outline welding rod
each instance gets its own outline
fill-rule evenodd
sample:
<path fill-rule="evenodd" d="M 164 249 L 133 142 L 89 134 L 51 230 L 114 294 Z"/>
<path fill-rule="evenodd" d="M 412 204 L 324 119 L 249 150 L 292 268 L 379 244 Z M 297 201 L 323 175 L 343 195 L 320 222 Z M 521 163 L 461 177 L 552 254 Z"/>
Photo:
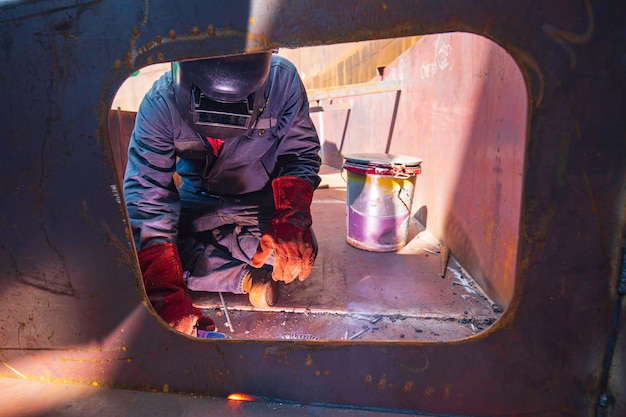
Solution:
<path fill-rule="evenodd" d="M 349 337 L 348 340 L 351 340 L 356 338 L 360 336 L 369 330 L 371 329 L 368 327 L 365 328 L 359 332 Z"/>
<path fill-rule="evenodd" d="M 234 332 L 234 329 L 228 312 L 223 296 L 221 292 L 219 292 L 219 294 L 227 322 L 229 329 L 230 327 L 231 332 Z"/>

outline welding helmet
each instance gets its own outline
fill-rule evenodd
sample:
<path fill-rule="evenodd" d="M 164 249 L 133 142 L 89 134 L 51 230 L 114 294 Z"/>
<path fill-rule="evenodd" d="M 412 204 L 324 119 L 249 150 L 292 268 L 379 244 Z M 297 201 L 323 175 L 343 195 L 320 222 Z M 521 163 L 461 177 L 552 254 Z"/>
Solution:
<path fill-rule="evenodd" d="M 271 65 L 272 51 L 226 56 L 207 59 L 175 62 L 172 65 L 172 75 L 176 104 L 182 117 L 191 128 L 205 137 L 228 139 L 242 135 L 253 127 L 265 103 L 264 92 Z"/>

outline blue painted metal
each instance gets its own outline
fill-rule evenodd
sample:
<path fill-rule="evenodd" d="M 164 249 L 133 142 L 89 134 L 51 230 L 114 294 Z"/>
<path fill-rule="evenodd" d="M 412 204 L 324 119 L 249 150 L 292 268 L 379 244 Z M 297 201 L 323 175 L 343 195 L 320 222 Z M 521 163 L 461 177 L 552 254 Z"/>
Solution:
<path fill-rule="evenodd" d="M 0 117 L 2 128 L 0 227 L 0 341 L 3 366 L 0 375 L 110 387 L 226 396 L 234 391 L 301 402 L 417 410 L 422 412 L 463 415 L 525 415 L 562 416 L 593 415 L 600 394 L 607 394 L 606 414 L 623 412 L 625 399 L 620 377 L 610 378 L 606 391 L 601 390 L 600 378 L 619 278 L 625 219 L 624 77 L 626 73 L 624 5 L 603 2 L 497 1 L 486 2 L 426 1 L 208 1 L 204 0 L 139 2 L 54 0 L 0 2 Z M 479 336 L 454 343 L 362 343 L 358 342 L 197 340 L 176 334 L 155 319 L 143 294 L 107 136 L 107 113 L 116 88 L 133 72 L 150 63 L 278 46 L 299 46 L 462 30 L 483 35 L 501 44 L 519 64 L 529 90 L 529 131 L 515 296 L 503 319 Z M 622 353 L 612 365 L 611 375 L 626 375 Z"/>

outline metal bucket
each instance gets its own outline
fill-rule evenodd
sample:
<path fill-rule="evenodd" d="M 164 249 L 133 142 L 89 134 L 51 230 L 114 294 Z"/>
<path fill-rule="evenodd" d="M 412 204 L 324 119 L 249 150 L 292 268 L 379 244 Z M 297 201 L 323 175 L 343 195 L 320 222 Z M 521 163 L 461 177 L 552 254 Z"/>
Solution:
<path fill-rule="evenodd" d="M 421 159 L 408 156 L 374 153 L 345 155 L 344 168 L 347 174 L 347 243 L 357 248 L 377 252 L 395 251 L 403 247 L 406 243 L 416 177 L 421 171 Z"/>

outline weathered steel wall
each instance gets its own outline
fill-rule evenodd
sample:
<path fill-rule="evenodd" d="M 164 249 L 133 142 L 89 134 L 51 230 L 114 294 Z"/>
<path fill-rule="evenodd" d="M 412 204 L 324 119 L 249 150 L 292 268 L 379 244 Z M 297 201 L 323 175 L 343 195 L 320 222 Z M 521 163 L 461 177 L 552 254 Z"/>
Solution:
<path fill-rule="evenodd" d="M 498 415 L 591 416 L 604 393 L 608 399 L 601 411 L 609 415 L 625 410 L 621 377 L 609 376 L 624 371 L 623 352 L 612 365 L 612 373 L 605 373 L 607 345 L 617 332 L 618 345 L 623 351 L 623 317 L 614 324 L 615 308 L 624 310 L 623 296 L 616 291 L 621 264 L 625 212 L 624 79 L 626 72 L 624 6 L 605 2 L 495 1 L 486 2 L 426 1 L 236 1 L 138 2 L 56 0 L 43 2 L 4 2 L 0 8 L 0 51 L 4 64 L 0 70 L 1 169 L 0 234 L 0 342 L 3 364 L 0 375 L 124 388 L 227 396 L 234 391 L 310 403 L 331 403 L 416 410 L 454 415 Z M 119 195 L 107 133 L 107 116 L 113 94 L 125 78 L 142 66 L 155 62 L 233 52 L 260 47 L 306 45 L 457 31 L 481 34 L 501 45 L 518 63 L 528 88 L 529 119 L 514 296 L 505 316 L 487 332 L 456 343 L 387 343 L 292 341 L 206 341 L 184 337 L 166 328 L 146 305 Z"/>
<path fill-rule="evenodd" d="M 303 83 L 307 90 L 368 82 L 376 75 L 378 66 L 386 66 L 419 40 L 418 36 L 336 44 L 314 47 L 293 49 L 279 48 L 279 54 L 284 56 L 296 65 L 300 73 Z"/>
<path fill-rule="evenodd" d="M 422 173 L 418 178 L 413 204 L 415 215 L 438 240 L 450 248 L 453 254 L 486 291 L 489 296 L 503 307 L 507 307 L 513 295 L 520 215 L 522 183 L 527 133 L 527 95 L 524 80 L 513 58 L 495 43 L 481 36 L 464 33 L 425 35 L 411 48 L 385 68 L 383 76 L 372 80 L 399 81 L 402 91 L 345 97 L 320 103 L 325 111 L 314 116 L 322 141 L 324 159 L 341 167 L 344 155 L 355 152 L 388 152 L 419 157 L 424 160 Z"/>

